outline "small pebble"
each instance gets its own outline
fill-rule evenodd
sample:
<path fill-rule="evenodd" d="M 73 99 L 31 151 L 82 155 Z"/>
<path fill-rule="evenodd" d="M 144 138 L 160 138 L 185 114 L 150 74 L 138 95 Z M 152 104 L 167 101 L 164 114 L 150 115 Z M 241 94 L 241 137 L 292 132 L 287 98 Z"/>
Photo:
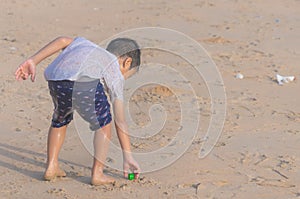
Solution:
<path fill-rule="evenodd" d="M 18 49 L 15 47 L 10 47 L 9 49 L 12 51 L 16 51 Z"/>

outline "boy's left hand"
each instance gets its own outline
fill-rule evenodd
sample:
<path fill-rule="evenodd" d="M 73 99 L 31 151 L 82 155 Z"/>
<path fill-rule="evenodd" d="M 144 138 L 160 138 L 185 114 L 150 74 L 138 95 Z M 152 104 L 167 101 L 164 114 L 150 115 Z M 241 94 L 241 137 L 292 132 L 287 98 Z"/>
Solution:
<path fill-rule="evenodd" d="M 137 162 L 132 158 L 134 157 L 126 157 L 128 158 L 124 158 L 123 169 L 124 173 L 124 177 L 127 178 L 128 178 L 128 171 L 131 170 L 135 175 L 135 179 L 138 179 L 139 175 L 141 171 L 139 166 Z"/>
<path fill-rule="evenodd" d="M 26 80 L 30 75 L 31 77 L 31 81 L 34 82 L 36 73 L 35 65 L 32 59 L 28 59 L 19 66 L 15 73 L 15 78 L 18 80 L 22 80 L 20 79 Z"/>

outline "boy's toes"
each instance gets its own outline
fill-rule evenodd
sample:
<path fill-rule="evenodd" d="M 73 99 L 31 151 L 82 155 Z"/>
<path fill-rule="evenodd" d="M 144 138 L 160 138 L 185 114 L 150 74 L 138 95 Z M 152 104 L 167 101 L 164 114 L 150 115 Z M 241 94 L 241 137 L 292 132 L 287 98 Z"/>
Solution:
<path fill-rule="evenodd" d="M 66 172 L 64 170 L 60 169 L 59 169 L 56 174 L 57 177 L 66 177 Z"/>
<path fill-rule="evenodd" d="M 105 175 L 101 175 L 103 176 L 97 178 L 93 177 L 92 176 L 91 184 L 95 186 L 107 184 L 111 184 L 115 183 L 115 179 L 111 177 Z"/>
<path fill-rule="evenodd" d="M 47 170 L 44 175 L 44 180 L 48 181 L 52 181 L 53 180 L 57 177 L 65 177 L 66 175 L 65 171 L 61 169 L 56 170 L 58 171 L 53 171 Z"/>
<path fill-rule="evenodd" d="M 49 181 L 51 181 L 55 179 L 56 178 L 56 174 L 54 173 L 45 172 L 44 176 L 44 180 Z"/>

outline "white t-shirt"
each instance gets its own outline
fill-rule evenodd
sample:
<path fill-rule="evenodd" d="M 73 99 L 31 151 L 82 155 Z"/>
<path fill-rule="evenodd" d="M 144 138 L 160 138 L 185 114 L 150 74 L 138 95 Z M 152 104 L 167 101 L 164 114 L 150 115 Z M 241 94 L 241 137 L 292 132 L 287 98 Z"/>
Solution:
<path fill-rule="evenodd" d="M 100 47 L 94 43 L 82 37 L 76 37 L 69 46 L 66 47 L 59 55 L 45 70 L 44 75 L 47 81 L 53 80 L 51 81 L 67 80 L 81 82 L 85 82 L 97 80 L 104 80 L 109 92 L 111 101 L 114 102 L 115 99 L 123 100 L 123 96 L 124 78 L 121 72 L 117 57 L 106 50 Z"/>

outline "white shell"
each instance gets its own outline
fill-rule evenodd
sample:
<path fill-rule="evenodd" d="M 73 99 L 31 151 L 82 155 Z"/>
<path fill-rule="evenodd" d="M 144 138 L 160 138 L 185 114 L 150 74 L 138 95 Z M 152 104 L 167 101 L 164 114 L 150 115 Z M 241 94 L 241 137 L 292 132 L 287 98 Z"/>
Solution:
<path fill-rule="evenodd" d="M 237 73 L 235 77 L 238 79 L 243 79 L 244 77 L 244 75 L 240 73 L 238 73 L 238 75 Z"/>

